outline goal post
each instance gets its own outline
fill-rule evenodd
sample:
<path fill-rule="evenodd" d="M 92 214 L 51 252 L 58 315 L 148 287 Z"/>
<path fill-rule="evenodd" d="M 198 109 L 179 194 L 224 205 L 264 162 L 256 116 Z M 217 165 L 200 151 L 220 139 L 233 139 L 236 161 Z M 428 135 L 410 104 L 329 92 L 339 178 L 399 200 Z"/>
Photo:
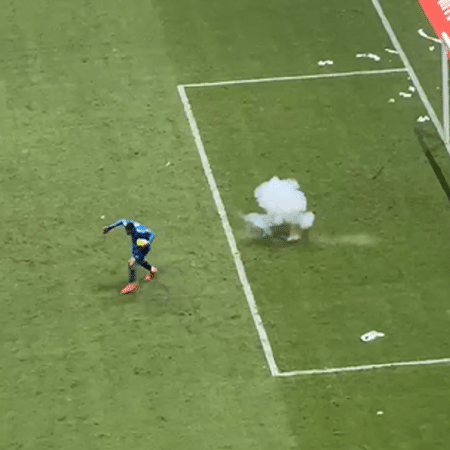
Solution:
<path fill-rule="evenodd" d="M 441 44 L 442 74 L 442 113 L 443 111 L 442 122 L 438 130 L 440 136 L 450 154 L 450 118 L 449 95 L 449 68 L 450 46 L 450 0 L 417 0 Z"/>
<path fill-rule="evenodd" d="M 450 38 L 446 32 L 442 32 L 441 46 L 442 48 L 442 92 L 443 114 L 443 140 L 448 150 L 450 146 L 450 139 L 449 98 L 449 62 L 448 58 L 450 54 Z"/>

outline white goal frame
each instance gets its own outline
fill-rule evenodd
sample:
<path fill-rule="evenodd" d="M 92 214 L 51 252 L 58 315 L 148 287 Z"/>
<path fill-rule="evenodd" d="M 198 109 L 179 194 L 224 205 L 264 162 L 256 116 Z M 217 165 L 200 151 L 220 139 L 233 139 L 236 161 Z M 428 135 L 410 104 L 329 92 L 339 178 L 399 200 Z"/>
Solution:
<path fill-rule="evenodd" d="M 435 125 L 439 135 L 450 155 L 450 120 L 449 116 L 450 112 L 449 99 L 449 69 L 450 47 L 450 0 L 418 0 L 424 14 L 432 28 L 437 39 L 430 38 L 441 43 L 441 57 L 442 61 L 441 65 L 442 79 L 442 123 L 434 114 L 434 117 L 430 116 Z M 377 2 L 380 0 L 372 0 L 372 2 Z"/>
<path fill-rule="evenodd" d="M 449 94 L 449 61 L 448 61 L 450 54 L 450 39 L 447 33 L 443 32 L 441 37 L 442 71 L 442 92 L 443 114 L 443 128 L 441 137 L 445 145 L 448 152 L 450 153 L 450 120 L 449 113 L 450 115 Z"/>

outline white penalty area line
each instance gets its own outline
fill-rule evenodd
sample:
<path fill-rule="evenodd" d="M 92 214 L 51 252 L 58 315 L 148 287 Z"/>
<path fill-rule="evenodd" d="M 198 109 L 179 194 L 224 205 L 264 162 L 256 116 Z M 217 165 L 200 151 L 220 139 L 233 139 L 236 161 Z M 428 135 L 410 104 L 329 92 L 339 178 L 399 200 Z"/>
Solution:
<path fill-rule="evenodd" d="M 450 358 L 442 358 L 440 359 L 434 359 L 418 361 L 398 362 L 377 364 L 354 366 L 333 368 L 302 370 L 278 373 L 277 377 L 288 377 L 314 375 L 327 374 L 353 372 L 366 371 L 370 370 L 403 367 L 409 366 L 409 367 L 433 365 L 437 365 L 450 364 Z"/>
<path fill-rule="evenodd" d="M 279 371 L 274 358 L 273 351 L 260 315 L 256 303 L 252 290 L 250 286 L 231 226 L 228 219 L 224 204 L 222 200 L 202 141 L 199 129 L 197 124 L 187 95 L 184 86 L 178 85 L 178 92 L 194 139 L 209 186 L 211 192 L 233 257 L 240 281 L 244 291 L 251 314 L 272 376 L 274 377 L 279 375 Z"/>
<path fill-rule="evenodd" d="M 380 4 L 379 0 L 371 0 L 372 3 L 394 47 L 402 61 L 411 79 L 411 81 L 416 89 L 423 104 L 428 114 L 436 128 L 443 142 L 445 142 L 443 128 L 421 84 L 398 39 L 397 38 L 395 33 Z"/>
<path fill-rule="evenodd" d="M 401 68 L 384 69 L 376 70 L 341 72 L 329 73 L 313 74 L 309 75 L 289 76 L 280 77 L 262 78 L 246 79 L 225 81 L 211 82 L 198 83 L 184 84 L 179 86 L 186 88 L 203 87 L 209 87 L 232 86 L 252 84 L 276 82 L 293 81 L 316 79 L 334 78 L 369 75 L 379 75 L 386 74 L 407 72 L 407 67 Z"/>

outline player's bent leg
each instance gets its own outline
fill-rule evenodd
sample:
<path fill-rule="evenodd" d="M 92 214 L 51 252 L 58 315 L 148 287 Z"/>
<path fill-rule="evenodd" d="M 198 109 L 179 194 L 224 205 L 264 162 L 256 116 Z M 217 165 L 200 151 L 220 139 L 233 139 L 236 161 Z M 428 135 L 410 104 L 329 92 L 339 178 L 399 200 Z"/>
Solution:
<path fill-rule="evenodd" d="M 136 274 L 136 261 L 133 257 L 128 261 L 128 265 L 129 277 L 128 283 L 121 291 L 122 294 L 131 294 L 136 292 L 139 288 L 138 284 L 136 282 L 135 284 Z"/>
<path fill-rule="evenodd" d="M 136 277 L 136 265 L 135 263 L 136 261 L 132 259 L 130 259 L 128 263 L 129 280 L 129 283 L 133 283 L 135 281 Z"/>
<path fill-rule="evenodd" d="M 137 262 L 143 267 L 149 271 L 149 272 L 145 278 L 144 280 L 146 281 L 150 281 L 154 279 L 156 276 L 158 272 L 158 269 L 154 266 L 153 266 L 146 261 L 144 260 L 140 261 Z"/>
<path fill-rule="evenodd" d="M 156 267 L 152 266 L 152 268 L 146 276 L 144 280 L 146 281 L 150 281 L 155 279 L 158 273 L 158 269 Z"/>

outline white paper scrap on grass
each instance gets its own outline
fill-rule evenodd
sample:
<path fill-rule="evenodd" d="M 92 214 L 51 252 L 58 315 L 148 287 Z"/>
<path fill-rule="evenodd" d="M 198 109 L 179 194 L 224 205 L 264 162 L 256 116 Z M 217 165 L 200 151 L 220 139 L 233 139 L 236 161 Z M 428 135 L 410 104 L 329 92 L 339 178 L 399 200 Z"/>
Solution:
<path fill-rule="evenodd" d="M 430 46 L 429 49 L 430 51 L 434 51 L 435 47 L 436 46 Z"/>
<path fill-rule="evenodd" d="M 412 97 L 412 94 L 410 93 L 400 92 L 399 94 L 401 97 L 408 98 Z"/>
<path fill-rule="evenodd" d="M 379 338 L 383 337 L 386 335 L 384 333 L 373 330 L 362 335 L 360 338 L 363 342 L 370 342 L 378 339 Z"/>
<path fill-rule="evenodd" d="M 408 89 L 410 92 L 415 92 L 415 90 L 416 90 L 414 86 L 409 86 Z"/>
<path fill-rule="evenodd" d="M 376 61 L 380 61 L 381 59 L 378 55 L 370 53 L 359 53 L 355 56 L 358 58 L 367 58 L 372 59 Z"/>
<path fill-rule="evenodd" d="M 419 119 L 418 117 L 417 122 L 423 122 L 430 121 L 430 120 L 429 116 L 425 115 L 426 116 L 419 116 Z"/>
<path fill-rule="evenodd" d="M 398 54 L 398 51 L 388 48 L 385 48 L 385 50 L 387 53 Z"/>
<path fill-rule="evenodd" d="M 388 103 L 395 103 L 395 99 L 394 98 L 390 98 L 388 101 Z"/>
<path fill-rule="evenodd" d="M 323 61 L 319 61 L 318 64 L 319 66 L 332 65 L 335 63 L 331 60 L 325 60 Z"/>
<path fill-rule="evenodd" d="M 424 38 L 438 43 L 440 43 L 442 42 L 438 39 L 430 36 L 425 33 L 423 29 L 419 29 L 418 32 L 419 35 Z"/>

